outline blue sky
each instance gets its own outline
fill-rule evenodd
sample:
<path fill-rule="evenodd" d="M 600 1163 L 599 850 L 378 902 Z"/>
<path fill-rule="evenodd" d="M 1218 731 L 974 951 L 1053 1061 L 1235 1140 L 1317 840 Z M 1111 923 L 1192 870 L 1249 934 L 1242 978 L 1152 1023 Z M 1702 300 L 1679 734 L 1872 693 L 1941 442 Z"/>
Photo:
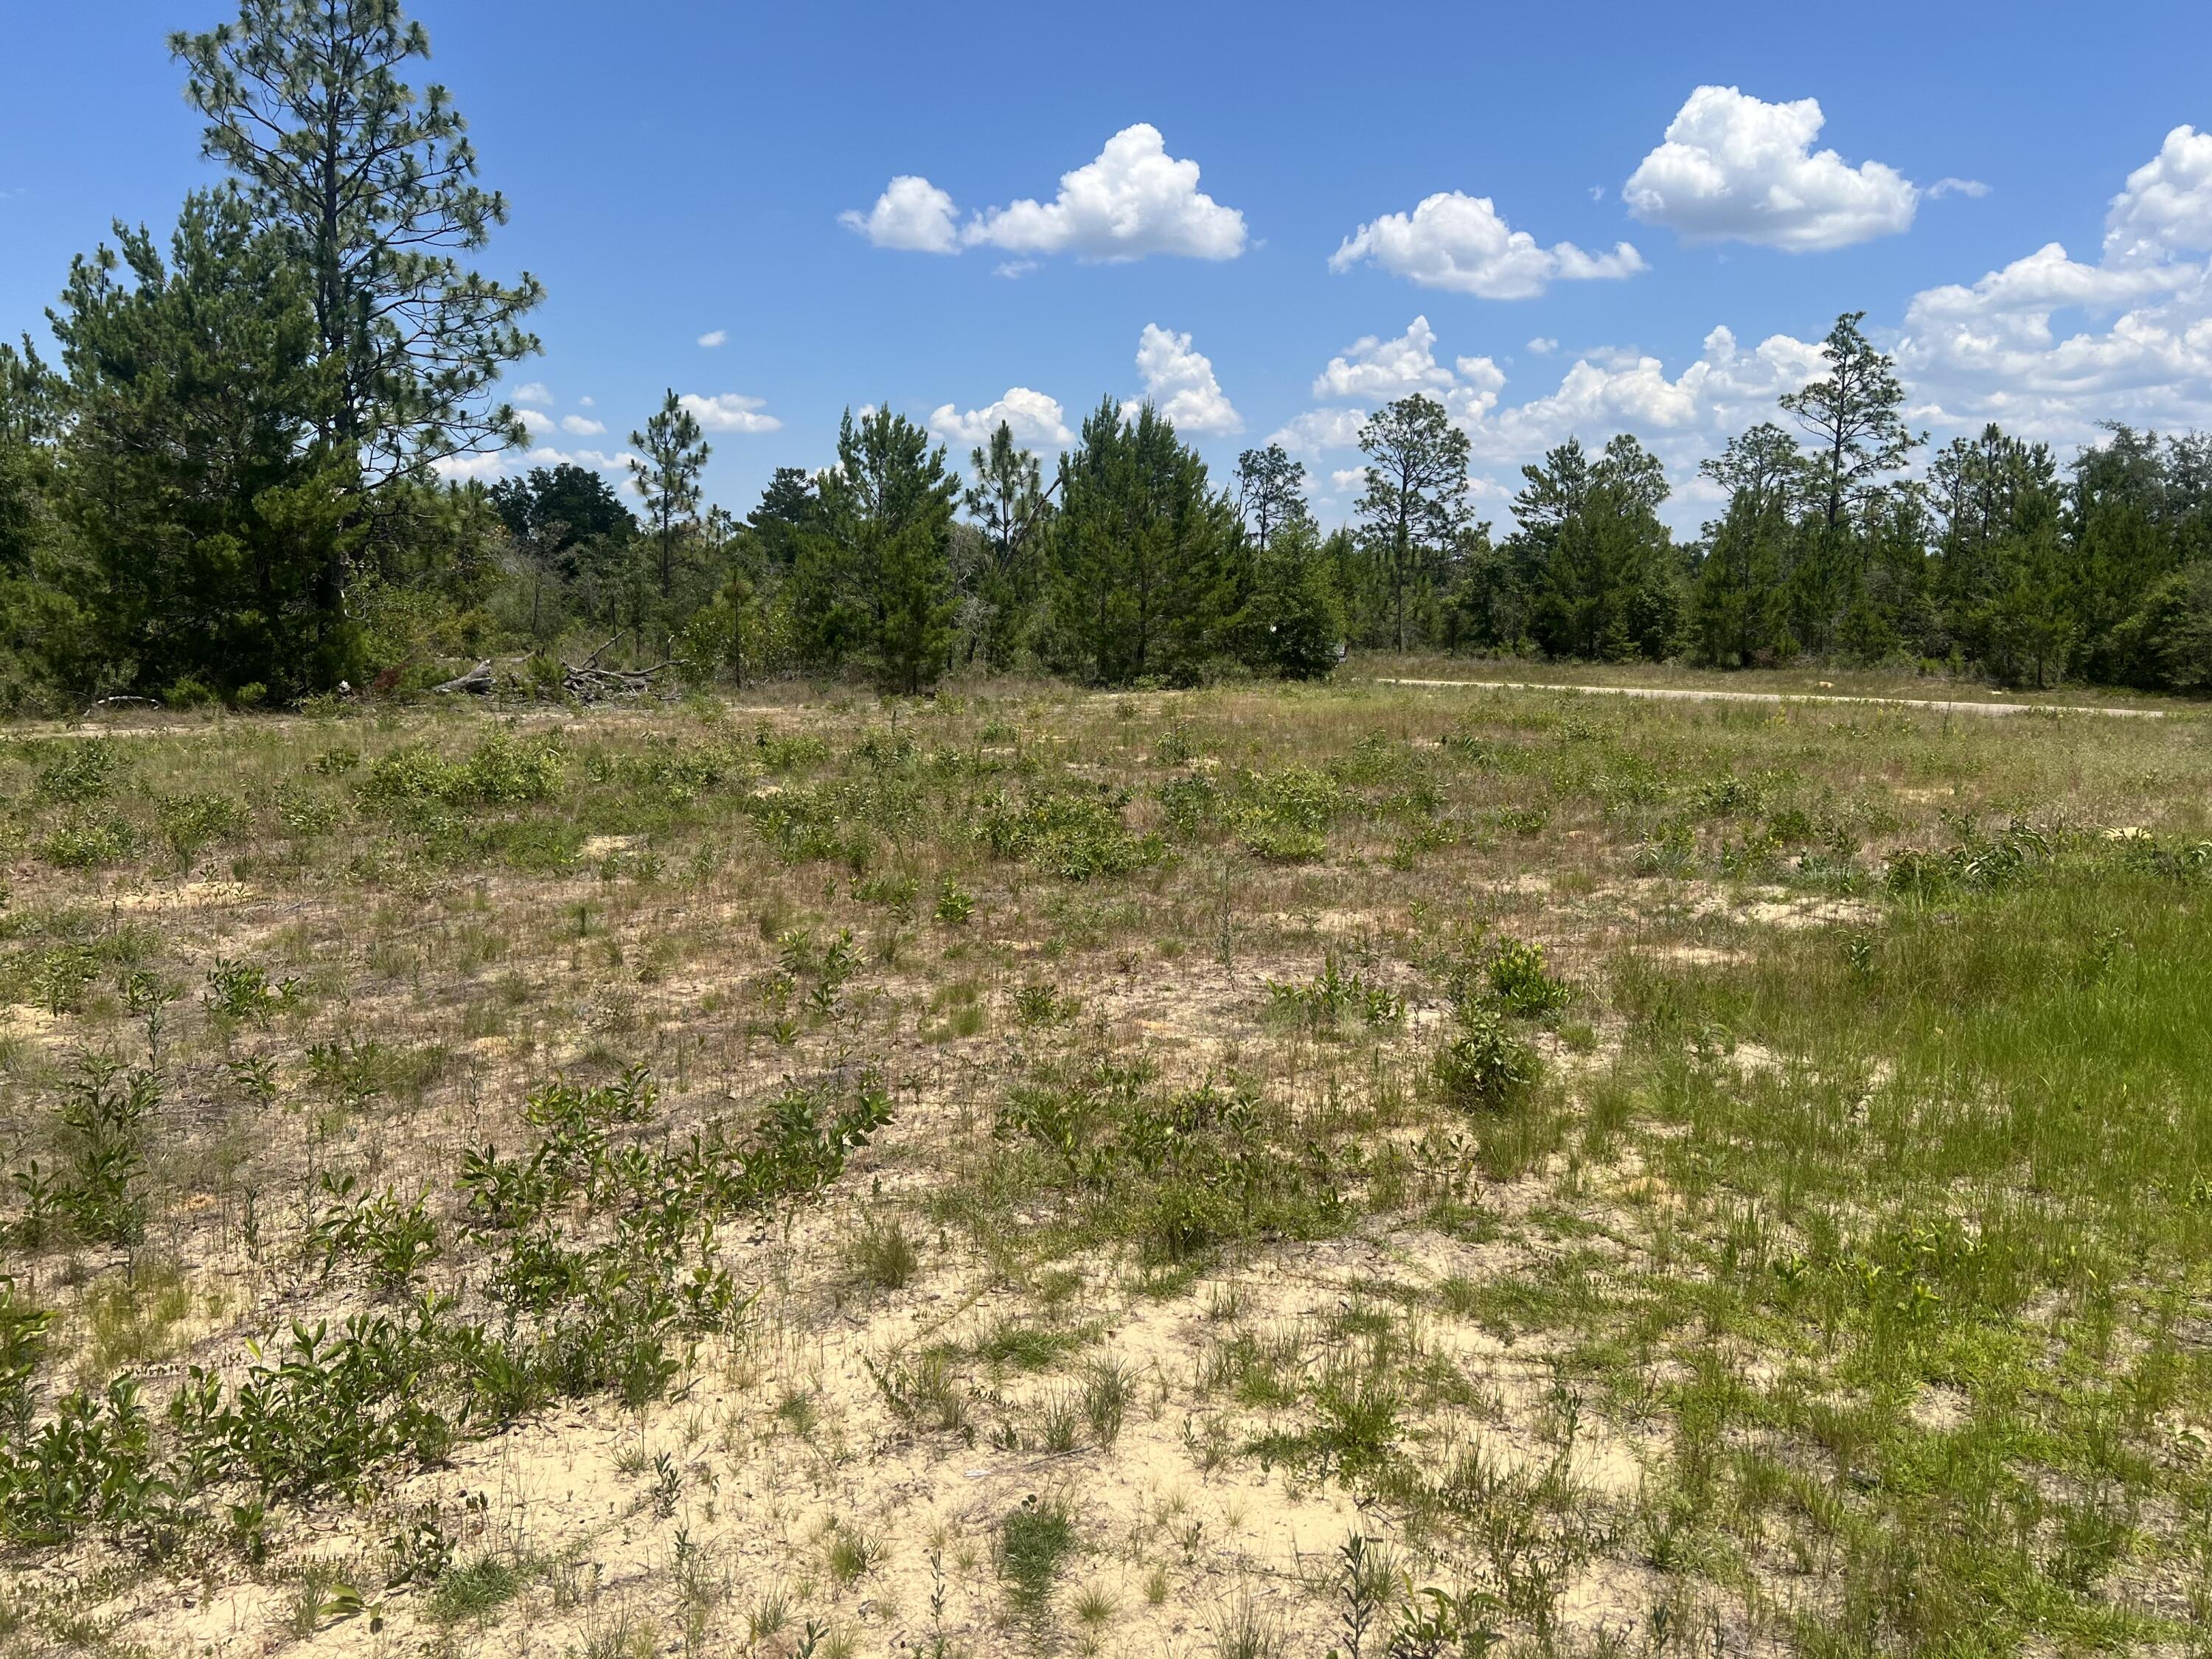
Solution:
<path fill-rule="evenodd" d="M 665 388 L 695 398 L 714 427 L 709 495 L 742 512 L 773 465 L 825 460 L 842 408 L 880 401 L 937 426 L 959 459 L 995 408 L 1046 449 L 1103 395 L 1179 399 L 1186 428 L 1224 473 L 1240 448 L 1280 434 L 1302 447 L 1325 519 L 1349 512 L 1356 416 L 1392 395 L 1429 389 L 1469 427 L 1482 513 L 1502 520 L 1519 465 L 1563 437 L 1634 430 L 1668 460 L 1682 524 L 1705 516 L 1694 463 L 1819 368 L 1812 344 L 1847 307 L 1901 358 L 1920 423 L 1942 438 L 1990 416 L 2070 448 L 2106 416 L 2172 428 L 2212 422 L 2212 5 L 1922 5 L 1909 15 L 1779 6 L 1492 6 L 966 8 L 416 0 L 435 58 L 514 215 L 483 264 L 544 281 L 544 355 L 519 369 L 542 451 L 612 461 Z M 68 264 L 118 216 L 165 225 L 185 191 L 210 178 L 163 36 L 224 16 L 215 0 L 17 8 L 0 99 L 0 328 L 37 333 Z"/>

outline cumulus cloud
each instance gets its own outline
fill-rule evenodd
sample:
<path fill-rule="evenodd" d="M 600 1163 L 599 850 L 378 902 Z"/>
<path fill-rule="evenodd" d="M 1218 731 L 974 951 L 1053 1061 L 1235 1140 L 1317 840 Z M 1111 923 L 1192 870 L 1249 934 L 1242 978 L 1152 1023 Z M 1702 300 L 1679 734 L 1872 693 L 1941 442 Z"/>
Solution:
<path fill-rule="evenodd" d="M 1364 336 L 1329 362 L 1313 384 L 1313 395 L 1318 398 L 1364 397 L 1388 399 L 1449 386 L 1454 382 L 1451 371 L 1436 362 L 1433 349 L 1437 336 L 1425 315 L 1416 315 L 1404 334 L 1389 338 Z"/>
<path fill-rule="evenodd" d="M 1145 384 L 1146 397 L 1179 432 L 1228 434 L 1242 432 L 1243 422 L 1218 384 L 1210 359 L 1193 349 L 1189 332 L 1178 334 L 1148 323 L 1141 334 L 1135 361 Z M 1134 399 L 1121 405 L 1125 416 L 1133 415 L 1139 404 Z"/>
<path fill-rule="evenodd" d="M 628 450 L 609 453 L 595 449 L 566 450 L 549 445 L 537 445 L 526 452 L 505 451 L 480 452 L 439 459 L 432 464 L 434 472 L 447 481 L 488 480 L 537 468 L 573 465 L 610 474 L 623 474 L 633 457 Z"/>
<path fill-rule="evenodd" d="M 1512 470 L 1573 435 L 1594 448 L 1618 432 L 1633 431 L 1658 455 L 1679 485 L 1693 482 L 1698 462 L 1735 431 L 1773 416 L 1775 398 L 1818 376 L 1825 362 L 1820 345 L 1778 334 L 1746 350 L 1725 325 L 1707 334 L 1699 356 L 1672 376 L 1657 356 L 1625 349 L 1583 352 L 1560 375 L 1555 388 L 1510 404 L 1504 402 L 1507 374 L 1489 356 L 1458 356 L 1448 368 L 1436 361 L 1436 336 L 1419 318 L 1406 335 L 1391 341 L 1364 340 L 1333 362 L 1316 383 L 1316 396 L 1346 395 L 1338 387 L 1392 398 L 1418 392 L 1437 398 L 1468 437 L 1476 467 L 1469 486 L 1478 499 L 1503 503 L 1513 494 Z M 1322 408 L 1301 415 L 1273 435 L 1287 449 L 1313 456 L 1353 450 L 1366 416 L 1361 410 Z M 1331 483 L 1340 491 L 1358 467 L 1332 469 Z"/>
<path fill-rule="evenodd" d="M 962 227 L 951 196 L 921 176 L 895 177 L 869 211 L 847 210 L 839 219 L 879 246 L 949 254 L 969 246 L 992 246 L 1018 257 L 997 266 L 998 275 L 1017 276 L 1034 267 L 1034 257 L 1065 253 L 1091 262 L 1127 262 L 1160 253 L 1220 261 L 1241 254 L 1248 237 L 1243 216 L 1199 190 L 1200 164 L 1169 155 L 1162 133 L 1148 123 L 1137 123 L 1114 135 L 1095 159 L 1060 176 L 1059 192 L 1049 201 L 1024 198 L 975 214 Z"/>
<path fill-rule="evenodd" d="M 533 381 L 517 387 L 511 395 L 511 401 L 517 404 L 550 405 L 553 401 L 552 393 L 544 383 Z"/>
<path fill-rule="evenodd" d="M 748 434 L 767 433 L 781 429 L 781 420 L 763 412 L 764 399 L 732 392 L 708 396 L 686 393 L 678 398 L 679 406 L 691 414 L 702 428 L 709 431 Z"/>
<path fill-rule="evenodd" d="M 1074 435 L 1066 425 L 1062 404 L 1049 396 L 1026 387 L 1014 386 L 993 404 L 962 413 L 950 402 L 937 408 L 929 417 L 930 431 L 946 441 L 974 446 L 985 443 L 1002 422 L 1009 425 L 1018 442 L 1064 445 L 1072 441 Z"/>
<path fill-rule="evenodd" d="M 603 422 L 583 416 L 572 414 L 561 418 L 560 426 L 562 430 L 573 435 L 590 436 L 602 434 L 606 429 Z"/>
<path fill-rule="evenodd" d="M 1556 351 L 1559 343 L 1557 338 L 1540 336 L 1532 338 L 1527 342 L 1524 349 L 1534 356 L 1547 356 Z"/>
<path fill-rule="evenodd" d="M 957 253 L 959 246 L 952 197 L 921 176 L 900 175 L 893 178 L 868 212 L 848 210 L 839 215 L 840 222 L 861 234 L 878 247 L 945 254 Z"/>
<path fill-rule="evenodd" d="M 1272 434 L 1268 441 L 1297 454 L 1316 455 L 1326 452 L 1348 449 L 1356 447 L 1359 432 L 1368 418 L 1366 410 L 1356 409 L 1314 410 L 1297 416 Z"/>
<path fill-rule="evenodd" d="M 1990 187 L 1984 182 L 1971 179 L 1946 176 L 1928 187 L 1924 193 L 1925 199 L 1934 200 L 1954 194 L 1978 199 L 1990 194 Z"/>
<path fill-rule="evenodd" d="M 1423 286 L 1501 301 L 1540 295 L 1553 281 L 1622 278 L 1647 268 L 1635 247 L 1623 241 L 1609 252 L 1594 255 L 1565 240 L 1546 248 L 1527 232 L 1511 230 L 1489 199 L 1453 191 L 1430 195 L 1410 213 L 1389 214 L 1361 227 L 1346 239 L 1328 264 L 1339 273 L 1365 260 Z"/>
<path fill-rule="evenodd" d="M 517 416 L 526 431 L 534 438 L 549 434 L 555 430 L 555 423 L 550 417 L 533 408 L 523 407 L 517 410 Z"/>
<path fill-rule="evenodd" d="M 1832 249 L 1905 230 L 1912 220 L 1921 192 L 1893 167 L 1870 160 L 1853 167 L 1832 149 L 1811 149 L 1826 119 L 1816 99 L 1769 104 L 1731 87 L 1702 86 L 1695 89 L 1669 125 L 1661 144 L 1644 157 L 1627 182 L 1622 196 L 1636 218 L 1668 227 L 1692 240 L 1741 240 L 1798 252 Z"/>
<path fill-rule="evenodd" d="M 2157 156 L 2129 175 L 2125 188 L 2111 201 L 2103 254 L 2107 263 L 2141 263 L 2159 260 L 2175 252 L 2212 250 L 2212 132 L 2199 133 L 2185 124 L 2169 131 Z"/>
<path fill-rule="evenodd" d="M 993 245 L 1018 254 L 1071 252 L 1090 260 L 1123 261 L 1160 253 L 1217 260 L 1235 258 L 1243 251 L 1247 232 L 1242 212 L 1221 205 L 1198 188 L 1200 174 L 1198 162 L 1169 157 L 1162 133 L 1148 123 L 1137 123 L 1117 132 L 1092 161 L 1061 176 L 1058 195 L 1048 204 L 1024 198 L 980 215 L 962 233 L 966 242 Z"/>
<path fill-rule="evenodd" d="M 700 347 L 708 349 L 719 348 L 726 343 L 728 337 L 727 331 L 722 329 L 714 329 L 697 337 L 696 344 Z"/>
<path fill-rule="evenodd" d="M 2061 445 L 2095 441 L 2101 422 L 2115 420 L 2167 429 L 2212 424 L 2212 264 L 2203 257 L 2212 251 L 2212 137 L 2185 125 L 2169 131 L 2157 155 L 2131 173 L 2110 202 L 2099 262 L 2076 260 L 2053 241 L 1968 283 L 1945 284 L 1921 291 L 1910 301 L 1896 355 L 1924 420 L 1938 428 L 1969 429 L 1991 419 L 2021 434 Z"/>
<path fill-rule="evenodd" d="M 1583 354 L 1566 370 L 1555 391 L 1506 407 L 1491 404 L 1464 421 L 1477 453 L 1501 460 L 1526 460 L 1572 434 L 1596 443 L 1620 431 L 1633 431 L 1663 457 L 1692 467 L 1706 446 L 1761 419 L 1772 418 L 1775 399 L 1818 377 L 1826 362 L 1820 345 L 1778 333 L 1747 351 L 1724 325 L 1706 335 L 1699 357 L 1670 379 L 1661 358 L 1639 352 Z"/>

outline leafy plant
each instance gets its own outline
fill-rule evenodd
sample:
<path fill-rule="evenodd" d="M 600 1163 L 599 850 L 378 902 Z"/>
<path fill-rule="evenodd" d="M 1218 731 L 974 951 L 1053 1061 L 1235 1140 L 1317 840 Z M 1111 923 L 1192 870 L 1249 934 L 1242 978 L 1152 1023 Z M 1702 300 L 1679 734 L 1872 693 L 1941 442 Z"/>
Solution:
<path fill-rule="evenodd" d="M 1514 1103 L 1539 1077 L 1541 1065 L 1534 1048 L 1511 1031 L 1494 1009 L 1484 1005 L 1462 1006 L 1458 1018 L 1459 1032 L 1439 1050 L 1431 1065 L 1438 1091 L 1445 1103 L 1461 1111 L 1494 1113 Z"/>

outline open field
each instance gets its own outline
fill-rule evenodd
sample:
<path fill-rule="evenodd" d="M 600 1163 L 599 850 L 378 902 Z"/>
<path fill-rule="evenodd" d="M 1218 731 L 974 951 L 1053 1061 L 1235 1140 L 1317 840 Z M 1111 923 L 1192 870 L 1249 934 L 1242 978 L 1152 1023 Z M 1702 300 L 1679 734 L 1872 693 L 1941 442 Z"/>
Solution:
<path fill-rule="evenodd" d="M 0 1134 L 7 1287 L 0 1294 L 0 1652 L 240 1656 L 289 1650 L 647 1659 L 653 1654 L 1265 1655 L 2212 1652 L 2212 724 L 2182 703 L 2160 721 L 1437 690 L 1352 682 L 1109 696 L 1017 684 L 895 706 L 847 693 L 611 710 L 414 707 L 0 738 Z"/>

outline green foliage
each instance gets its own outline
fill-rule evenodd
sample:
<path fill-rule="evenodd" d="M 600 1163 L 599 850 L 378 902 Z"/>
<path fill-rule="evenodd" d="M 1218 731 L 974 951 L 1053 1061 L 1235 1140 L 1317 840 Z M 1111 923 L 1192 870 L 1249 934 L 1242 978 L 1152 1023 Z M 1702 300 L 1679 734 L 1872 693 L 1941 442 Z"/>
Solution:
<path fill-rule="evenodd" d="M 29 1426 L 33 1404 L 31 1384 L 47 1352 L 47 1333 L 54 1318 L 51 1311 L 33 1306 L 12 1276 L 0 1275 L 0 1422 L 12 1437 L 21 1435 Z"/>
<path fill-rule="evenodd" d="M 1097 794 L 1066 790 L 1031 794 L 1022 805 L 1000 802 L 984 811 L 975 833 L 997 857 L 1034 864 L 1066 880 L 1079 882 L 1128 874 L 1157 860 L 1161 850 L 1156 837 L 1137 837 L 1126 825 L 1118 802 Z"/>
<path fill-rule="evenodd" d="M 210 1012 L 228 1019 L 252 1019 L 264 1026 L 270 1014 L 289 1005 L 300 993 L 296 981 L 271 981 L 263 967 L 240 960 L 219 957 L 207 974 L 204 1000 Z"/>
<path fill-rule="evenodd" d="M 101 737 L 58 743 L 37 756 L 33 792 L 40 800 L 78 805 L 102 801 L 110 795 L 124 772 L 124 759 L 120 748 L 112 738 Z"/>
<path fill-rule="evenodd" d="M 210 791 L 189 793 L 163 799 L 157 803 L 156 818 L 162 835 L 180 863 L 189 866 L 209 844 L 240 838 L 251 824 L 246 803 L 228 793 Z"/>
<path fill-rule="evenodd" d="M 1395 1024 L 1404 1017 L 1404 1000 L 1387 985 L 1370 979 L 1357 970 L 1345 972 L 1333 953 L 1326 955 L 1322 974 L 1304 982 L 1267 981 L 1270 1006 L 1307 1030 L 1321 1036 L 1334 1036 L 1343 1020 L 1354 1014 L 1370 1027 Z"/>
<path fill-rule="evenodd" d="M 1499 940 L 1492 949 L 1486 969 L 1488 989 L 1502 1006 L 1514 1013 L 1530 1016 L 1549 1015 L 1564 1006 L 1571 994 L 1566 983 L 1547 974 L 1545 954 L 1541 946 L 1510 938 Z"/>
<path fill-rule="evenodd" d="M 855 657 L 868 663 L 885 687 L 913 696 L 933 685 L 951 659 L 954 608 L 950 550 L 957 481 L 945 468 L 944 450 L 930 447 L 925 430 L 903 416 L 879 408 L 856 422 L 848 410 L 840 428 L 837 464 L 818 483 L 819 505 L 799 532 L 791 598 L 802 654 L 810 663 L 832 667 Z"/>
<path fill-rule="evenodd" d="M 1440 1098 L 1454 1109 L 1473 1113 L 1498 1113 L 1515 1103 L 1540 1076 L 1540 1060 L 1534 1048 L 1511 1030 L 1495 1008 L 1481 1003 L 1461 1005 L 1456 1034 L 1436 1054 L 1431 1070 Z"/>
<path fill-rule="evenodd" d="M 118 1059 L 87 1053 L 79 1056 L 75 1073 L 65 1081 L 59 1118 L 66 1162 L 55 1199 L 80 1238 L 134 1244 L 143 1236 L 145 1212 L 143 1182 L 148 1121 L 161 1102 L 161 1081 L 149 1067 L 125 1067 Z"/>
<path fill-rule="evenodd" d="M 1204 463 L 1148 401 L 1129 416 L 1109 397 L 1085 420 L 1078 445 L 1062 455 L 1059 476 L 1060 509 L 1054 527 L 1053 569 L 1044 656 L 1054 668 L 1092 683 L 1119 686 L 1146 681 L 1195 684 L 1212 661 L 1234 649 L 1233 622 L 1246 576 L 1240 537 L 1230 507 L 1210 491 Z"/>
<path fill-rule="evenodd" d="M 565 745 L 556 735 L 523 738 L 497 732 L 483 741 L 465 761 L 451 760 L 425 744 L 410 744 L 390 751 L 372 763 L 356 787 L 363 804 L 401 822 L 427 824 L 435 820 L 441 808 L 482 805 L 520 805 L 548 799 L 564 786 L 568 776 Z"/>
<path fill-rule="evenodd" d="M 1009 1593 L 1018 1609 L 1033 1616 L 1042 1612 L 1078 1541 L 1073 1514 L 1064 1500 L 1055 1497 L 1030 1495 L 1000 1523 L 998 1553 L 1000 1571 L 1009 1584 Z"/>

